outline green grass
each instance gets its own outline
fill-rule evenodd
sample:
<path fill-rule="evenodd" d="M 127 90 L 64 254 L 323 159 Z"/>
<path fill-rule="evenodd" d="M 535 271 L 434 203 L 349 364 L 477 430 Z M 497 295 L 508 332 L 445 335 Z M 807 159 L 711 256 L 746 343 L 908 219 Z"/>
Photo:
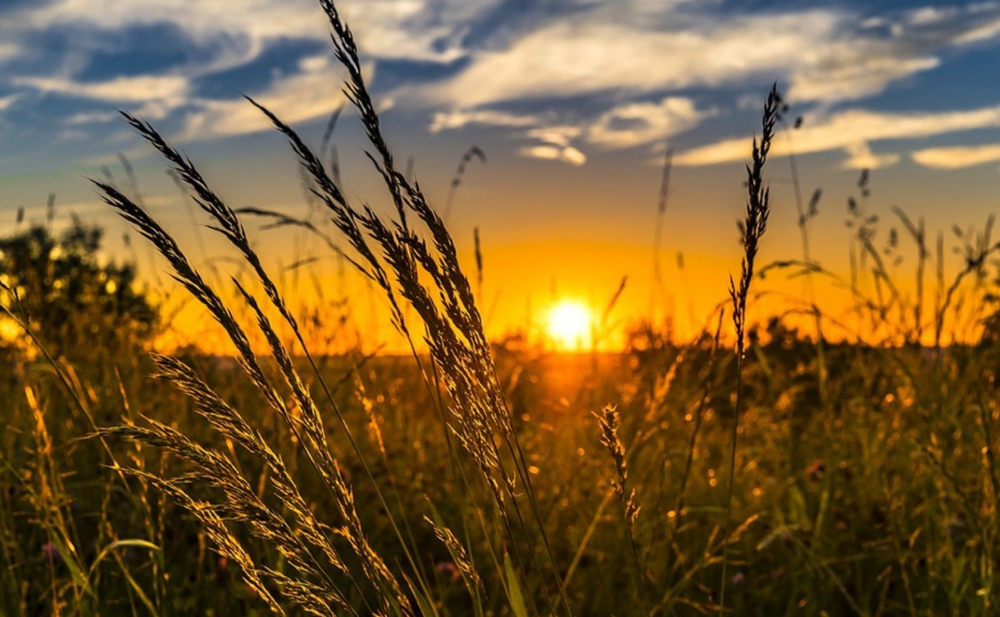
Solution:
<path fill-rule="evenodd" d="M 819 333 L 842 326 L 809 300 L 782 318 L 755 314 L 755 273 L 789 270 L 815 278 L 836 276 L 810 261 L 802 206 L 803 259 L 764 266 L 753 263 L 769 217 L 764 162 L 783 104 L 772 89 L 749 174 L 743 265 L 728 302 L 694 341 L 676 342 L 651 326 L 636 327 L 623 354 L 564 357 L 512 343 L 488 343 L 473 292 L 443 221 L 395 164 L 362 77 L 353 37 L 331 2 L 321 0 L 347 80 L 395 214 L 390 221 L 345 199 L 338 180 L 277 115 L 253 102 L 286 138 L 352 263 L 382 296 L 394 326 L 413 346 L 409 357 L 311 353 L 312 338 L 251 244 L 238 213 L 222 201 L 191 163 L 144 121 L 125 114 L 126 121 L 150 143 L 246 265 L 247 277 L 226 281 L 202 275 L 168 233 L 131 196 L 106 182 L 95 182 L 106 202 L 159 252 L 184 290 L 213 317 L 232 345 L 233 358 L 217 358 L 189 350 L 172 357 L 145 353 L 146 340 L 134 333 L 97 348 L 40 329 L 13 271 L 3 279 L 3 311 L 24 333 L 2 351 L 0 463 L 0 615 L 251 615 L 255 614 L 438 615 L 986 615 L 994 613 L 996 498 L 1000 480 L 994 453 L 1000 413 L 995 377 L 1000 351 L 995 344 L 919 347 L 915 341 L 990 319 L 985 262 L 997 249 L 987 234 L 967 241 L 966 267 L 951 284 L 939 273 L 934 309 L 907 302 L 874 244 L 876 228 L 854 202 L 858 271 L 874 272 L 874 285 L 844 280 L 865 335 L 844 343 L 810 340 L 789 326 L 795 311 L 807 315 Z M 920 249 L 919 286 L 929 261 L 924 226 L 896 213 Z"/>

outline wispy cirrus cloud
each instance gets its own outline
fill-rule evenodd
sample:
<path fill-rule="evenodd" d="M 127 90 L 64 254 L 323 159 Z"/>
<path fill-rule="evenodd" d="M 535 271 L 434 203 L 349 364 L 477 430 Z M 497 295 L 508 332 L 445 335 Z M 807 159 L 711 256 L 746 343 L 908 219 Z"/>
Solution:
<path fill-rule="evenodd" d="M 560 101 L 614 97 L 616 101 L 595 116 L 575 113 L 581 143 L 610 148 L 624 148 L 661 141 L 694 128 L 720 111 L 713 105 L 697 107 L 691 97 L 676 94 L 694 88 L 745 88 L 778 78 L 787 85 L 788 98 L 834 121 L 830 110 L 879 95 L 894 84 L 942 66 L 943 56 L 1000 36 L 1000 4 L 979 3 L 945 9 L 926 7 L 871 18 L 845 7 L 719 12 L 718 3 L 652 2 L 631 1 L 624 6 L 598 2 L 588 3 L 591 8 L 557 19 L 532 21 L 530 26 L 471 52 L 466 66 L 455 75 L 411 90 L 429 104 L 452 108 L 435 116 L 434 129 L 459 128 L 464 122 L 443 123 L 441 119 L 477 118 L 483 124 L 496 117 L 496 126 L 522 127 L 502 111 L 507 105 L 535 101 L 542 122 L 566 123 Z M 843 117 L 859 122 L 857 131 L 834 123 L 828 135 L 817 129 L 796 138 L 807 151 L 838 149 L 848 152 L 848 167 L 874 167 L 894 164 L 900 157 L 895 153 L 874 154 L 868 142 L 893 138 L 877 123 L 897 117 L 880 117 L 861 110 Z M 686 161 L 733 160 L 745 156 L 743 138 L 693 151 Z M 900 138 L 938 134 L 952 129 L 918 128 L 906 120 Z"/>
<path fill-rule="evenodd" d="M 529 115 L 490 110 L 441 112 L 435 115 L 429 130 L 436 132 L 448 129 L 458 129 L 471 124 L 478 124 L 504 127 L 527 128 L 521 135 L 534 144 L 523 146 L 519 151 L 523 156 L 560 161 L 573 165 L 583 165 L 588 157 L 578 148 L 584 144 L 609 150 L 647 145 L 692 129 L 704 119 L 715 115 L 715 109 L 700 109 L 694 100 L 684 97 L 667 97 L 658 101 L 628 103 L 617 105 L 595 115 L 581 117 L 577 112 L 572 119 L 559 119 L 557 112 L 543 115 Z"/>
<path fill-rule="evenodd" d="M 563 147 L 568 146 L 583 134 L 584 130 L 578 126 L 568 125 L 555 125 L 531 129 L 525 133 L 528 138 L 540 141 L 544 143 Z"/>
<path fill-rule="evenodd" d="M 637 20 L 635 13 L 602 3 L 591 11 L 545 22 L 514 36 L 502 44 L 470 52 L 471 64 L 455 77 L 422 93 L 429 98 L 465 109 L 516 100 L 570 96 L 616 90 L 645 93 L 696 87 L 754 83 L 777 76 L 790 83 L 790 96 L 798 102 L 821 101 L 827 103 L 859 99 L 879 93 L 894 82 L 940 66 L 942 51 L 1000 35 L 1000 10 L 994 6 L 977 5 L 946 11 L 931 8 L 873 21 L 844 8 L 721 13 L 710 3 L 681 5 L 661 3 L 658 11 L 648 7 L 649 19 Z"/>
<path fill-rule="evenodd" d="M 849 156 L 844 166 L 873 168 L 893 164 L 899 159 L 895 154 L 872 155 L 869 144 L 887 140 L 911 140 L 978 129 L 1000 127 L 1000 105 L 970 110 L 927 113 L 892 113 L 853 109 L 808 119 L 805 125 L 793 133 L 792 147 L 797 155 L 843 149 Z M 674 164 L 691 166 L 706 165 L 749 159 L 750 147 L 745 138 L 733 138 L 692 149 L 674 157 Z M 773 156 L 783 156 L 789 153 L 789 140 L 780 139 L 773 144 L 771 152 Z"/>
<path fill-rule="evenodd" d="M 528 127 L 538 125 L 542 119 L 533 115 L 511 113 L 502 111 L 485 109 L 470 111 L 455 110 L 447 112 L 438 112 L 433 115 L 429 128 L 433 134 L 444 130 L 457 129 L 470 125 L 483 125 L 507 127 Z"/>
<path fill-rule="evenodd" d="M 918 150 L 910 154 L 914 161 L 926 167 L 941 169 L 959 169 L 989 163 L 1000 162 L 1000 144 L 990 144 L 970 147 L 959 146 L 932 148 Z"/>
<path fill-rule="evenodd" d="M 523 147 L 520 151 L 523 156 L 546 160 L 553 160 L 569 164 L 575 166 L 580 166 L 586 163 L 587 158 L 586 155 L 576 148 L 568 145 L 542 144 L 543 145 L 527 146 Z"/>
<path fill-rule="evenodd" d="M 867 142 L 861 142 L 845 146 L 844 150 L 848 156 L 842 163 L 841 166 L 848 169 L 876 169 L 893 166 L 898 163 L 901 158 L 899 154 L 894 152 L 886 153 L 874 153 Z"/>
<path fill-rule="evenodd" d="M 56 93 L 80 98 L 120 103 L 158 101 L 183 101 L 189 93 L 189 83 L 186 78 L 175 75 L 142 75 L 129 77 L 118 77 L 110 80 L 89 82 L 83 82 L 62 78 L 30 77 L 15 77 L 10 82 L 16 86 L 25 86 L 46 93 Z"/>
<path fill-rule="evenodd" d="M 10 43 L 0 43 L 0 65 L 17 56 L 21 53 L 21 48 L 17 45 Z"/>
<path fill-rule="evenodd" d="M 466 109 L 528 99 L 564 98 L 622 90 L 638 94 L 681 89 L 699 85 L 720 85 L 732 81 L 746 82 L 754 77 L 784 72 L 792 65 L 794 53 L 805 41 L 828 38 L 835 29 L 836 16 L 828 12 L 816 11 L 809 15 L 789 17 L 774 25 L 765 17 L 753 17 L 719 25 L 704 25 L 703 30 L 691 29 L 665 32 L 581 17 L 553 22 L 526 33 L 506 47 L 474 52 L 469 67 L 446 83 L 430 86 L 422 94 L 433 101 Z M 760 37 L 761 31 L 765 29 L 776 36 Z"/>
<path fill-rule="evenodd" d="M 252 94 L 255 100 L 281 116 L 284 122 L 292 124 L 325 116 L 344 103 L 345 99 L 339 81 L 329 78 L 332 70 L 331 61 L 324 57 L 306 58 L 300 64 L 300 72 L 293 75 L 276 79 L 262 92 Z M 185 115 L 184 124 L 179 139 L 186 141 L 245 134 L 272 128 L 270 121 L 256 108 L 242 98 L 225 100 L 197 99 L 191 102 L 192 110 Z"/>
<path fill-rule="evenodd" d="M 189 35 L 196 44 L 216 44 L 227 40 L 234 42 L 227 50 L 243 47 L 242 59 L 245 63 L 270 42 L 291 37 L 321 41 L 328 41 L 328 29 L 315 2 L 308 0 L 241 0 L 237 3 L 227 0 L 158 0 L 154 2 L 103 2 L 99 0 L 58 0 L 39 6 L 30 6 L 18 11 L 18 30 L 44 30 L 60 26 L 89 26 L 108 31 L 141 25 L 173 24 Z M 450 61 L 462 54 L 460 39 L 469 22 L 498 4 L 498 0 L 341 0 L 337 4 L 358 34 L 359 43 L 368 55 L 379 58 L 401 58 L 434 61 Z"/>
<path fill-rule="evenodd" d="M 665 98 L 658 102 L 646 102 L 630 103 L 614 107 L 602 114 L 587 129 L 587 141 L 591 143 L 618 148 L 649 144 L 689 130 L 697 126 L 702 120 L 717 114 L 714 109 L 699 109 L 691 98 L 672 96 Z"/>
<path fill-rule="evenodd" d="M 261 121 L 251 120 L 241 98 L 205 94 L 200 85 L 219 81 L 226 73 L 258 62 L 268 50 L 292 41 L 315 44 L 314 53 L 328 47 L 329 27 L 314 0 L 159 0 L 105 3 L 98 0 L 54 0 L 46 3 L 26 4 L 0 14 L 0 64 L 10 68 L 0 71 L 0 96 L 9 88 L 20 94 L 57 97 L 65 101 L 86 101 L 126 106 L 156 120 L 176 114 L 186 136 L 206 138 L 244 133 L 263 128 Z M 437 63 L 451 63 L 465 54 L 462 39 L 470 24 L 500 0 L 341 0 L 337 4 L 355 30 L 366 59 Z M 324 59 L 320 66 L 322 78 L 305 56 L 290 72 L 275 73 L 264 88 L 235 87 L 281 106 L 290 121 L 311 119 L 327 113 L 342 102 L 336 67 Z M 127 58 L 135 28 L 168 27 L 171 38 L 159 45 L 166 65 L 144 70 Z M 106 120 L 91 107 L 68 115 L 75 127 Z M 63 52 L 36 47 L 37 38 L 58 31 L 66 45 Z M 128 73 L 115 75 L 114 53 L 121 56 Z M 105 76 L 93 76 L 95 67 Z"/>
<path fill-rule="evenodd" d="M 21 96 L 17 94 L 12 94 L 0 98 L 0 111 L 10 108 Z"/>
<path fill-rule="evenodd" d="M 87 125 L 110 122 L 120 117 L 116 112 L 105 112 L 82 112 L 71 115 L 66 118 L 63 123 L 69 126 Z"/>
<path fill-rule="evenodd" d="M 523 157 L 557 161 L 574 166 L 583 166 L 587 160 L 587 156 L 574 145 L 574 141 L 581 137 L 584 132 L 580 127 L 571 125 L 553 125 L 534 128 L 525 132 L 525 136 L 534 143 L 520 148 L 519 152 Z"/>

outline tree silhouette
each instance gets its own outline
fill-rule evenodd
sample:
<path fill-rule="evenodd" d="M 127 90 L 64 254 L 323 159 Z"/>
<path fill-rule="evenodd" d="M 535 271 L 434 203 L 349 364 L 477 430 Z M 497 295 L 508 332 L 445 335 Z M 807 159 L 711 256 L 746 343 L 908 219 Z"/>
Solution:
<path fill-rule="evenodd" d="M 0 240 L 0 279 L 10 291 L 0 293 L 0 301 L 26 321 L 34 334 L 43 342 L 63 354 L 73 355 L 88 354 L 101 350 L 113 352 L 147 342 L 158 329 L 158 312 L 137 281 L 135 267 L 131 264 L 102 263 L 100 250 L 103 233 L 99 227 L 86 226 L 74 218 L 73 225 L 57 238 L 45 227 L 38 225 Z"/>

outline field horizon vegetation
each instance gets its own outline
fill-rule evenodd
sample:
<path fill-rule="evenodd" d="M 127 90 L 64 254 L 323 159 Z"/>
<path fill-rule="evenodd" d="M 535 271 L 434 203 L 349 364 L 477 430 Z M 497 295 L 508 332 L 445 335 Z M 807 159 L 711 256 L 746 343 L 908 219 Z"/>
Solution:
<path fill-rule="evenodd" d="M 122 112 L 123 120 L 163 158 L 193 214 L 211 221 L 195 231 L 196 248 L 223 242 L 233 256 L 223 263 L 193 258 L 146 208 L 127 157 L 121 179 L 108 172 L 90 180 L 103 201 L 130 225 L 130 259 L 113 261 L 101 252 L 103 230 L 75 218 L 57 231 L 55 196 L 50 197 L 45 224 L 21 220 L 0 242 L 0 411 L 0 615 L 613 615 L 995 615 L 997 547 L 1000 321 L 993 217 L 980 229 L 932 230 L 897 206 L 881 213 L 863 170 L 843 210 L 850 235 L 848 274 L 825 269 L 809 253 L 823 194 L 803 189 L 791 158 L 799 245 L 776 261 L 761 261 L 757 251 L 769 241 L 771 144 L 800 125 L 775 85 L 766 97 L 745 172 L 745 212 L 737 227 L 743 259 L 694 336 L 679 337 L 666 316 L 622 325 L 614 313 L 627 279 L 592 307 L 563 303 L 521 329 L 490 339 L 484 326 L 483 261 L 477 240 L 471 260 L 460 257 L 446 223 L 467 166 L 485 158 L 477 147 L 464 153 L 445 204 L 431 204 L 384 137 L 352 32 L 331 0 L 320 0 L 350 101 L 367 137 L 366 153 L 385 187 L 385 210 L 349 198 L 335 163 L 326 160 L 331 129 L 317 152 L 273 110 L 248 97 L 285 140 L 299 163 L 309 202 L 301 215 L 229 207 L 192 162 L 144 119 Z M 258 236 L 293 233 L 368 282 L 353 292 L 310 277 L 310 256 L 273 269 L 257 253 Z M 371 344 L 356 314 L 379 315 L 403 343 L 402 354 Z M 654 252 L 660 254 L 671 167 L 668 149 L 655 221 Z M 212 319 L 211 332 L 171 332 L 191 323 L 176 316 L 193 309 Z M 779 278 L 800 284 L 801 295 L 777 294 L 762 284 Z M 849 311 L 831 312 L 823 284 L 845 294 Z M 161 278 L 138 275 L 139 257 L 155 259 Z M 669 284 L 656 257 L 651 264 L 660 291 Z M 312 302 L 296 301 L 304 287 L 313 286 Z"/>

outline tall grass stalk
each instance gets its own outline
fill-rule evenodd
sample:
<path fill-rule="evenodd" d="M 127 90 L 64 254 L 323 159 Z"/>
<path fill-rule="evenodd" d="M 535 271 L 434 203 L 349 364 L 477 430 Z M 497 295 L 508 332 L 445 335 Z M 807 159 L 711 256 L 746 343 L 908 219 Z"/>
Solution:
<path fill-rule="evenodd" d="M 607 405 L 596 415 L 600 431 L 600 441 L 613 460 L 616 471 L 616 477 L 612 482 L 612 487 L 619 500 L 622 510 L 622 519 L 630 546 L 636 572 L 635 584 L 636 588 L 635 592 L 644 615 L 650 615 L 645 600 L 645 571 L 639 553 L 634 531 L 640 508 L 636 500 L 636 492 L 633 487 L 630 492 L 627 485 L 628 469 L 626 450 L 619 434 L 621 421 L 619 413 L 615 407 Z"/>
<path fill-rule="evenodd" d="M 475 145 L 473 145 L 462 155 L 451 182 L 447 199 L 441 218 L 444 223 L 448 223 L 458 189 L 462 182 L 465 174 L 468 163 L 477 158 L 483 165 L 487 161 L 486 156 L 482 149 Z M 411 174 L 407 173 L 404 177 L 409 180 Z"/>
<path fill-rule="evenodd" d="M 704 385 L 699 397 L 693 416 L 694 425 L 687 445 L 685 461 L 680 480 L 673 509 L 673 516 L 668 516 L 671 520 L 671 528 L 669 545 L 673 549 L 674 541 L 684 510 L 686 493 L 691 476 L 699 437 L 704 419 L 705 408 L 711 392 L 714 388 L 716 379 L 712 374 L 716 370 L 717 356 L 720 345 L 722 326 L 725 311 L 721 308 L 718 312 L 718 319 L 713 338 L 712 346 L 705 375 Z M 661 464 L 661 468 L 666 466 Z"/>
<path fill-rule="evenodd" d="M 810 220 L 818 214 L 818 205 L 822 195 L 822 190 L 817 188 L 813 193 L 808 204 L 804 204 L 797 162 L 793 146 L 792 131 L 801 127 L 803 120 L 799 117 L 792 126 L 792 130 L 786 126 L 784 132 L 788 145 L 788 157 L 797 215 L 797 226 L 799 227 L 803 261 L 807 264 L 812 263 L 808 224 Z M 814 274 L 810 269 L 804 279 L 805 292 L 812 309 L 816 341 L 817 363 L 817 384 L 821 403 L 825 405 L 827 398 L 828 367 L 826 362 L 825 341 L 821 311 L 816 301 Z M 784 106 L 782 112 L 788 109 Z"/>
<path fill-rule="evenodd" d="M 663 278 L 661 253 L 663 230 L 670 190 L 670 181 L 674 148 L 668 146 L 665 152 L 661 176 L 661 183 L 658 196 L 653 245 L 653 283 L 650 298 L 650 320 L 655 326 L 657 300 L 661 297 L 665 290 Z"/>
<path fill-rule="evenodd" d="M 924 283 L 926 264 L 929 257 L 929 251 L 927 247 L 925 221 L 921 216 L 915 224 L 901 207 L 893 205 L 891 210 L 900 220 L 915 244 L 918 252 L 915 276 L 915 297 L 913 305 L 913 326 L 912 333 L 907 336 L 906 342 L 918 345 L 922 344 L 924 328 L 923 318 L 924 312 Z"/>
<path fill-rule="evenodd" d="M 725 522 L 723 529 L 723 557 L 719 601 L 719 614 L 724 613 L 727 576 L 729 535 L 728 530 L 731 523 L 736 473 L 737 442 L 743 401 L 743 370 L 744 366 L 747 300 L 753 278 L 755 259 L 758 251 L 760 239 L 765 231 L 769 214 L 769 189 L 763 183 L 763 169 L 767 159 L 781 107 L 781 100 L 776 83 L 772 88 L 765 103 L 762 118 L 762 132 L 759 144 L 755 137 L 753 141 L 752 164 L 746 165 L 748 197 L 743 225 L 743 255 L 739 285 L 730 277 L 730 296 L 733 308 L 733 321 L 736 337 L 735 347 L 737 359 L 736 399 L 732 422 L 729 479 Z"/>

